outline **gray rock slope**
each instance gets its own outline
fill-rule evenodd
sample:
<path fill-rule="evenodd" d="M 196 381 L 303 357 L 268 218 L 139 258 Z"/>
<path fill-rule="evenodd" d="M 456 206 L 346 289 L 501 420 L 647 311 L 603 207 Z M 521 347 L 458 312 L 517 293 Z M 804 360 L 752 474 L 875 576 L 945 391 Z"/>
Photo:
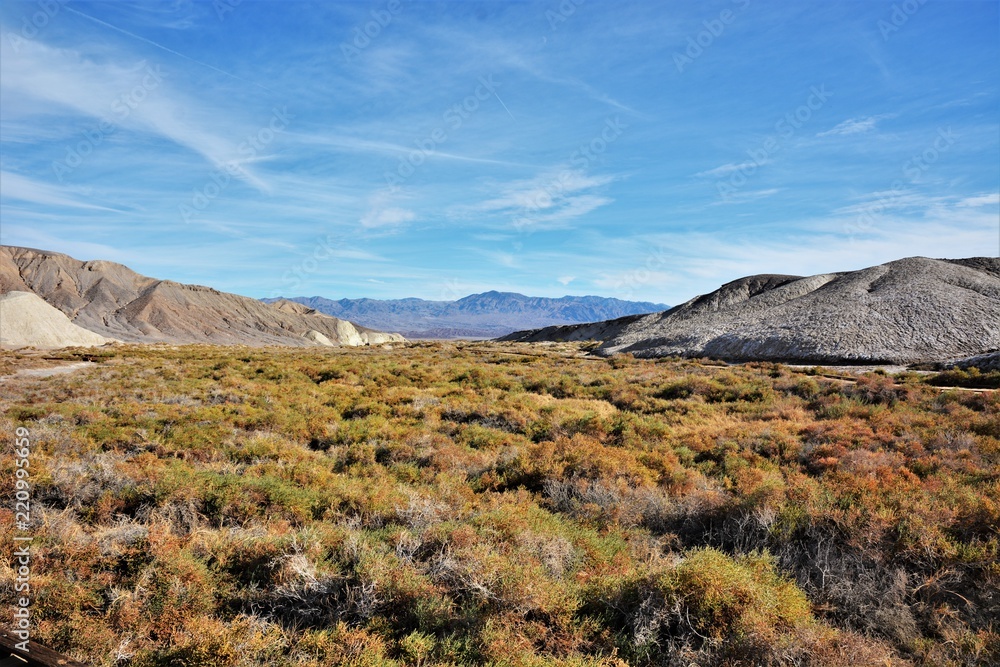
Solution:
<path fill-rule="evenodd" d="M 734 361 L 767 360 L 812 363 L 851 363 L 906 364 L 974 356 L 1000 349 L 1000 258 L 941 260 L 918 257 L 903 259 L 857 271 L 810 276 L 756 275 L 729 282 L 719 289 L 661 313 L 575 327 L 556 327 L 513 334 L 500 339 L 525 341 L 590 339 L 602 341 L 598 354 L 631 353 L 639 357 L 704 356 Z"/>

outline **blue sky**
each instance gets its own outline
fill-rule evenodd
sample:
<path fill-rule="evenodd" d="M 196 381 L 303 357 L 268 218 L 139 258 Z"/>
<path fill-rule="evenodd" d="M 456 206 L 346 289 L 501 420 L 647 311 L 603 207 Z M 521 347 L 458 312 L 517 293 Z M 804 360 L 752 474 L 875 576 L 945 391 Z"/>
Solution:
<path fill-rule="evenodd" d="M 233 0 L 125 3 L 43 0 L 0 3 L 0 236 L 3 242 L 122 262 L 142 273 L 258 297 L 278 295 L 448 299 L 495 288 L 537 295 L 594 294 L 675 304 L 751 272 L 805 274 L 858 268 L 907 256 L 957 257 L 1000 254 L 1000 3 L 938 0 L 819 2 L 744 0 L 690 3 L 535 2 L 316 2 Z"/>

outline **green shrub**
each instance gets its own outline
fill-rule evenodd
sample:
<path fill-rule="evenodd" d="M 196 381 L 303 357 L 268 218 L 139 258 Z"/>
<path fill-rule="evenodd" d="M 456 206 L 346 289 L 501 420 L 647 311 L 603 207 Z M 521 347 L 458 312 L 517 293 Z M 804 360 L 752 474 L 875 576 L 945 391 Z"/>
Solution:
<path fill-rule="evenodd" d="M 383 349 L 261 349 L 200 346 L 119 346 L 87 377 L 56 376 L 43 382 L 8 377 L 0 394 L 0 445 L 13 452 L 18 425 L 32 433 L 33 606 L 39 640 L 95 664 L 260 666 L 548 665 L 599 666 L 694 664 L 744 665 L 983 664 L 995 662 L 1000 508 L 1000 395 L 989 391 L 938 390 L 919 377 L 801 371 L 773 364 L 726 366 L 701 360 L 615 358 L 608 362 L 580 355 L 588 346 L 428 342 Z M 17 469 L 11 456 L 0 458 L 0 493 L 13 498 Z M 5 374 L 32 363 L 32 356 L 0 352 Z M 984 375 L 965 371 L 932 381 L 970 383 Z"/>

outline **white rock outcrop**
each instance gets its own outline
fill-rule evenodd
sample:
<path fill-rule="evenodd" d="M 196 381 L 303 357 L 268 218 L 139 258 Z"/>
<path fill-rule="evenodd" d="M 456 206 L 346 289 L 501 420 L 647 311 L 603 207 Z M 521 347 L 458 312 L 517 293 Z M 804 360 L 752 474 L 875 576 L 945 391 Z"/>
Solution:
<path fill-rule="evenodd" d="M 33 347 L 41 349 L 54 349 L 68 347 L 88 347 L 106 345 L 114 340 L 105 337 L 76 325 L 62 312 L 34 294 L 20 291 L 12 291 L 0 296 L 0 347 L 11 349 L 26 347 Z"/>

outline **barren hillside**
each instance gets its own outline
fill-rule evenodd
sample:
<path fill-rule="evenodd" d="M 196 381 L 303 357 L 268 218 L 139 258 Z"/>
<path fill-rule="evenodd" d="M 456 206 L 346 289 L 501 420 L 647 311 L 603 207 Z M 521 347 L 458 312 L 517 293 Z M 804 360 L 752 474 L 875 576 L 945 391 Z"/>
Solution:
<path fill-rule="evenodd" d="M 275 345 L 308 345 L 323 344 L 362 345 L 404 340 L 397 334 L 387 334 L 314 312 L 297 312 L 293 309 L 275 307 L 252 298 L 221 292 L 212 288 L 156 279 L 141 275 L 123 265 L 106 261 L 81 261 L 63 254 L 27 248 L 0 246 L 0 293 L 18 291 L 34 293 L 66 314 L 74 324 L 103 336 L 130 342 L 152 342 Z"/>
<path fill-rule="evenodd" d="M 814 363 L 914 363 L 966 357 L 1000 349 L 1000 258 L 942 260 L 914 257 L 856 271 L 809 276 L 759 275 L 739 279 L 665 312 L 595 324 L 520 332 L 501 339 L 527 341 L 589 339 L 603 341 L 597 352 L 607 355 L 626 351 L 640 357 L 681 356 L 706 356 L 736 361 L 769 360 Z"/>

